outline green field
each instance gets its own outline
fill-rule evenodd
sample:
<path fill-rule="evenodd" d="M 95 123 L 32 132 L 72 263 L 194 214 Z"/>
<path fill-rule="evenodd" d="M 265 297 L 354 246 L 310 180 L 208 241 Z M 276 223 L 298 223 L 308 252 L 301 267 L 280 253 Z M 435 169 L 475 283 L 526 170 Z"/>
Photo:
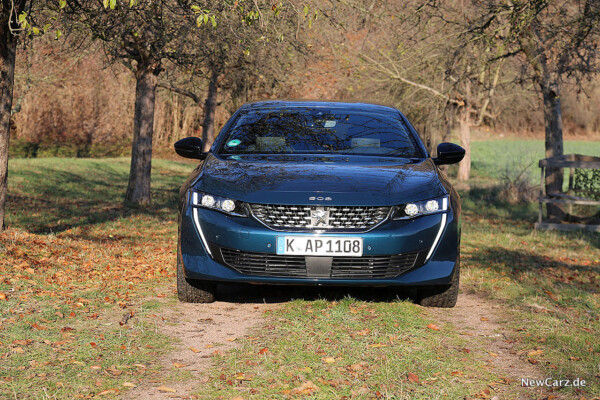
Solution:
<path fill-rule="evenodd" d="M 11 159 L 9 180 L 8 229 L 0 235 L 0 398 L 79 398 L 120 395 L 133 385 L 183 379 L 159 361 L 177 341 L 154 330 L 158 314 L 167 312 L 176 300 L 174 292 L 177 190 L 194 165 L 160 160 L 153 162 L 153 206 L 143 209 L 129 209 L 122 205 L 129 165 L 127 159 L 46 159 Z M 492 366 L 490 355 L 473 350 L 486 344 L 484 337 L 463 335 L 460 326 L 434 319 L 426 309 L 390 294 L 343 293 L 323 298 L 310 294 L 277 306 L 251 336 L 240 340 L 241 346 L 220 356 L 205 382 L 195 384 L 197 398 L 300 398 L 308 394 L 321 399 L 356 398 L 488 398 L 499 392 L 509 398 L 535 398 Z M 462 293 L 472 292 L 496 302 L 506 316 L 507 337 L 522 363 L 534 363 L 548 378 L 585 378 L 590 384 L 583 389 L 565 388 L 556 393 L 557 398 L 600 397 L 600 234 L 541 232 L 534 231 L 535 204 L 509 204 L 497 193 L 495 169 L 508 165 L 515 152 L 537 159 L 540 142 L 491 141 L 474 143 L 474 174 L 486 182 L 480 186 L 475 179 L 467 192 L 463 190 Z M 599 143 L 575 143 L 579 152 L 593 154 Z M 133 317 L 121 325 L 125 314 Z"/>
<path fill-rule="evenodd" d="M 514 177 L 523 170 L 527 168 L 527 174 L 534 183 L 539 182 L 539 173 L 538 160 L 545 158 L 544 142 L 540 140 L 517 140 L 508 139 L 504 140 L 489 140 L 472 142 L 471 147 L 473 176 L 500 179 L 505 176 Z M 564 141 L 564 154 L 580 154 L 600 157 L 600 142 Z"/>

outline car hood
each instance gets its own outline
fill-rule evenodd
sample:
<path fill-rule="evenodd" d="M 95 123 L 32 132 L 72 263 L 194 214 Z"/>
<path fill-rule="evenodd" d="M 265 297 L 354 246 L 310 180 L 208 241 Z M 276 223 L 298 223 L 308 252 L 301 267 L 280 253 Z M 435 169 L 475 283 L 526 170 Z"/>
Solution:
<path fill-rule="evenodd" d="M 194 188 L 198 190 L 251 203 L 273 204 L 368 205 L 392 205 L 438 197 L 447 193 L 438 179 L 436 169 L 430 158 L 416 162 L 399 158 L 355 156 L 303 156 L 299 155 L 241 156 L 227 156 L 223 158 L 210 154 L 200 169 Z"/>

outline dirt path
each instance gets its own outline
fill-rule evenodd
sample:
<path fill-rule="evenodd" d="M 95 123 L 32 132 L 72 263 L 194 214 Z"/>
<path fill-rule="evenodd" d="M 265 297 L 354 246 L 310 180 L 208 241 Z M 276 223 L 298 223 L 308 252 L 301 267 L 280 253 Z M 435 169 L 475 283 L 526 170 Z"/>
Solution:
<path fill-rule="evenodd" d="M 434 318 L 454 325 L 459 333 L 469 340 L 466 348 L 480 354 L 487 363 L 486 367 L 507 379 L 506 384 L 495 385 L 491 388 L 491 396 L 496 396 L 496 399 L 539 399 L 548 397 L 551 392 L 538 388 L 521 386 L 521 378 L 544 379 L 549 376 L 528 361 L 526 355 L 516 350 L 507 334 L 509 330 L 507 326 L 510 316 L 503 305 L 471 293 L 460 293 L 456 308 L 448 309 L 428 309 L 427 313 Z M 562 398 L 556 393 L 552 393 L 554 399 Z"/>
<path fill-rule="evenodd" d="M 190 372 L 193 378 L 182 382 L 171 383 L 163 379 L 151 380 L 144 385 L 136 387 L 124 396 L 125 399 L 138 400 L 150 399 L 154 400 L 165 399 L 189 399 L 192 392 L 198 389 L 199 383 L 206 382 L 206 378 L 203 374 L 211 365 L 214 351 L 224 352 L 233 348 L 236 344 L 235 339 L 240 338 L 248 334 L 250 329 L 260 324 L 264 318 L 264 312 L 274 306 L 265 304 L 258 298 L 252 298 L 249 302 L 237 303 L 237 296 L 233 294 L 224 294 L 223 300 L 210 304 L 187 304 L 179 303 L 165 313 L 162 321 L 158 327 L 159 332 L 182 341 L 175 350 L 171 352 L 161 361 L 167 371 L 177 368 Z"/>
<path fill-rule="evenodd" d="M 214 351 L 228 351 L 236 345 L 235 339 L 249 334 L 250 330 L 264 322 L 264 312 L 277 306 L 265 303 L 260 296 L 260 291 L 244 290 L 238 292 L 234 290 L 220 295 L 221 301 L 210 304 L 177 304 L 164 315 L 164 320 L 159 326 L 159 332 L 180 340 L 181 344 L 161 361 L 167 371 L 178 367 L 191 373 L 192 378 L 184 382 L 168 383 L 165 379 L 151 381 L 128 392 L 124 399 L 189 399 L 192 392 L 207 380 L 203 374 L 211 365 Z M 514 399 L 536 399 L 547 398 L 552 393 L 554 399 L 562 399 L 560 395 L 543 389 L 521 386 L 521 378 L 542 379 L 547 377 L 539 368 L 528 362 L 526 354 L 518 352 L 507 334 L 510 330 L 506 327 L 510 317 L 503 305 L 470 293 L 461 293 L 456 307 L 451 309 L 428 308 L 425 312 L 435 320 L 452 324 L 467 341 L 465 347 L 479 355 L 487 362 L 486 368 L 506 379 L 505 383 L 496 385 L 490 387 L 490 397 L 495 400 Z M 267 300 L 273 302 L 285 301 L 286 295 L 279 299 L 276 295 Z M 165 386 L 176 391 L 159 391 L 160 386 Z"/>

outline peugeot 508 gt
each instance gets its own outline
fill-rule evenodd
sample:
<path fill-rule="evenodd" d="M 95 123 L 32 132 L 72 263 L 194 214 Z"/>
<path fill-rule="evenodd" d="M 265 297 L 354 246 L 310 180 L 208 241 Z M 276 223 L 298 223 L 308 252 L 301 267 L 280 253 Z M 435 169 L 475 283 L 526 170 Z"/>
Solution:
<path fill-rule="evenodd" d="M 439 144 L 436 158 L 431 158 L 416 131 L 398 109 L 374 104 L 333 102 L 265 101 L 243 105 L 226 123 L 209 151 L 204 154 L 202 141 L 194 137 L 183 139 L 174 145 L 180 156 L 203 160 L 181 188 L 177 272 L 178 298 L 186 302 L 212 302 L 217 282 L 242 282 L 258 284 L 279 284 L 411 287 L 421 305 L 447 307 L 455 306 L 458 294 L 460 260 L 460 198 L 437 165 L 458 163 L 465 156 L 462 147 L 449 143 Z"/>

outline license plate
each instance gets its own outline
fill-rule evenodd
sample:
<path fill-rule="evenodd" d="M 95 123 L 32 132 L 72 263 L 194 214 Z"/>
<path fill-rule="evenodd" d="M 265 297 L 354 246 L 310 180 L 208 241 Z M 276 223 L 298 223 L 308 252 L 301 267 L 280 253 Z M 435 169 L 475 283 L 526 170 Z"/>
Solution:
<path fill-rule="evenodd" d="M 294 255 L 321 256 L 353 256 L 360 257 L 363 253 L 363 238 L 357 237 L 318 237 L 296 236 L 277 236 L 277 254 Z"/>

